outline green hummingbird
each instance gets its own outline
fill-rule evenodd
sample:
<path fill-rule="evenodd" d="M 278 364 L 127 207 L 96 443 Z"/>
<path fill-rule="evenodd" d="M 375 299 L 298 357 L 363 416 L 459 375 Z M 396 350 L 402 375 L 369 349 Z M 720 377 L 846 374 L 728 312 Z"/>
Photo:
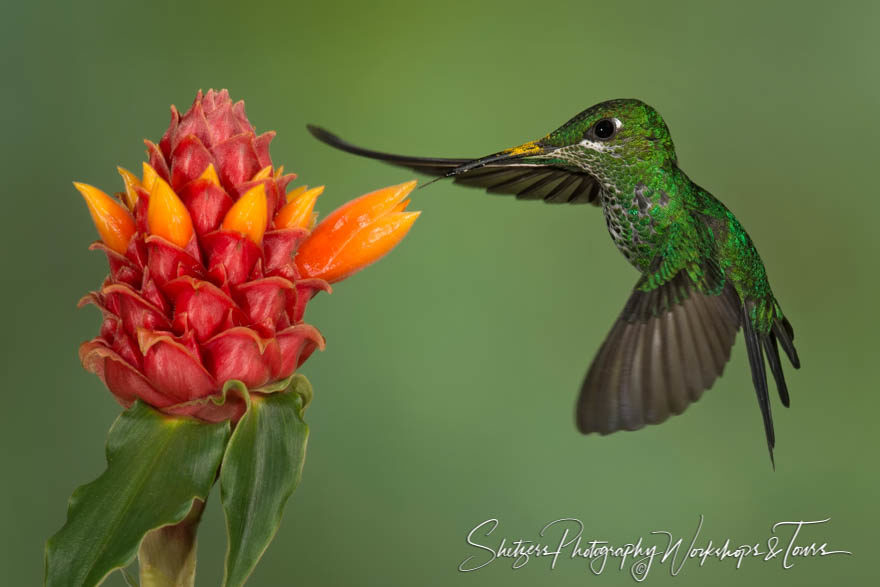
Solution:
<path fill-rule="evenodd" d="M 671 415 L 681 413 L 720 377 L 741 326 L 772 464 L 775 439 L 765 366 L 768 362 L 783 406 L 790 404 L 778 348 L 780 344 L 795 369 L 800 367 L 791 327 L 772 292 L 764 265 L 751 239 L 733 213 L 713 195 L 695 183 L 680 169 L 669 129 L 656 109 L 634 98 L 604 101 L 582 112 L 542 138 L 480 158 L 431 158 L 396 155 L 356 147 L 319 127 L 307 125 L 312 135 L 332 147 L 459 183 L 526 200 L 601 206 L 613 243 L 641 275 L 623 309 L 600 348 L 585 377 L 576 406 L 576 425 L 583 434 L 634 430 L 664 421 Z"/>

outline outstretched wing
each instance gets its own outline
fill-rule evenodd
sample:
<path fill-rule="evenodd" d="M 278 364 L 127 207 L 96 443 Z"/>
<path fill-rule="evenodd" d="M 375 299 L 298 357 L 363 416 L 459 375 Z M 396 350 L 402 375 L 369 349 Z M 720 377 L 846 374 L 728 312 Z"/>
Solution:
<path fill-rule="evenodd" d="M 581 432 L 607 434 L 620 430 L 635 430 L 649 424 L 659 424 L 672 415 L 681 413 L 701 396 L 723 372 L 739 329 L 743 324 L 752 377 L 763 421 L 772 464 L 775 439 L 766 375 L 765 357 L 774 377 L 782 404 L 789 407 L 789 396 L 782 370 L 778 346 L 782 346 L 794 367 L 799 368 L 800 362 L 793 344 L 793 330 L 785 318 L 776 319 L 768 333 L 757 333 L 750 317 L 751 301 L 742 302 L 732 285 L 717 272 L 706 266 L 702 287 L 698 287 L 685 270 L 680 271 L 671 280 L 651 291 L 641 291 L 638 285 L 602 345 L 585 378 L 576 408 L 577 426 Z"/>
<path fill-rule="evenodd" d="M 590 174 L 550 165 L 530 165 L 506 162 L 498 165 L 489 164 L 454 176 L 453 182 L 467 186 L 483 188 L 490 193 L 515 195 L 518 199 L 541 200 L 550 203 L 589 203 L 600 205 L 600 186 Z M 423 174 L 440 177 L 473 160 L 461 158 L 432 158 L 397 155 L 361 148 L 345 141 L 321 127 L 307 125 L 308 130 L 319 140 L 337 149 L 410 169 Z"/>
<path fill-rule="evenodd" d="M 739 297 L 731 285 L 717 286 L 720 293 L 714 295 L 701 292 L 683 269 L 674 278 L 648 293 L 636 288 L 597 354 L 585 378 L 576 409 L 577 426 L 581 432 L 607 434 L 620 430 L 634 430 L 665 421 L 670 415 L 682 413 L 691 403 L 697 401 L 722 373 L 727 362 L 740 325 Z"/>

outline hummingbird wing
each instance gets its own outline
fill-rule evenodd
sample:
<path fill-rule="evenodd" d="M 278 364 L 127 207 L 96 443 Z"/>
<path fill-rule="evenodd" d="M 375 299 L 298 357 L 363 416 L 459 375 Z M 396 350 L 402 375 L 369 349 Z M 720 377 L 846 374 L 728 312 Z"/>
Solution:
<path fill-rule="evenodd" d="M 640 281 L 598 352 L 585 378 L 576 408 L 577 426 L 582 433 L 608 434 L 620 430 L 634 430 L 665 421 L 670 415 L 682 413 L 688 405 L 699 399 L 721 374 L 729 358 L 741 321 L 739 297 L 734 288 L 715 272 L 705 272 L 707 282 L 698 286 L 684 269 L 666 283 L 650 291 L 641 291 Z"/>
<path fill-rule="evenodd" d="M 515 195 L 517 199 L 540 200 L 550 203 L 590 203 L 597 206 L 601 204 L 599 196 L 600 186 L 591 175 L 577 170 L 548 165 L 520 164 L 508 161 L 502 164 L 488 164 L 454 176 L 453 182 L 467 186 L 483 188 L 490 193 Z M 358 147 L 315 125 L 307 125 L 308 130 L 317 139 L 339 150 L 385 162 L 431 176 L 443 177 L 453 170 L 472 161 L 466 158 L 428 158 L 391 154 Z"/>

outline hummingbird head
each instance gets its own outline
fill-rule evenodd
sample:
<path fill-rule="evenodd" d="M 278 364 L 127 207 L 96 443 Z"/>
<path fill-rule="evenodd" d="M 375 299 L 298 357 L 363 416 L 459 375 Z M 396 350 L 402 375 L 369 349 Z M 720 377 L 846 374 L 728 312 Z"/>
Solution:
<path fill-rule="evenodd" d="M 580 113 L 558 128 L 542 138 L 470 162 L 452 171 L 449 175 L 454 175 L 489 164 L 494 165 L 538 166 L 547 165 L 577 168 L 590 174 L 607 187 L 623 174 L 659 168 L 676 163 L 675 149 L 668 129 L 659 113 L 650 106 L 637 99 L 618 99 L 600 103 Z"/>
<path fill-rule="evenodd" d="M 548 155 L 558 158 L 572 158 L 579 161 L 578 153 L 583 154 L 597 166 L 614 165 L 614 161 L 622 159 L 649 160 L 658 165 L 668 161 L 674 163 L 676 158 L 674 147 L 668 128 L 659 113 L 652 107 L 637 99 L 618 99 L 600 103 L 580 113 L 539 141 L 544 144 Z"/>

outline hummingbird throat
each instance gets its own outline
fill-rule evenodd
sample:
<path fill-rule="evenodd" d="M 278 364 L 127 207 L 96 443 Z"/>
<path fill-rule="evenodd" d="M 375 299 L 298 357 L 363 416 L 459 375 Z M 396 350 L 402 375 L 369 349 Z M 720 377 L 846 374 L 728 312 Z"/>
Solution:
<path fill-rule="evenodd" d="M 614 243 L 623 255 L 638 269 L 644 271 L 651 263 L 665 231 L 661 229 L 671 214 L 668 171 L 661 169 L 642 160 L 632 161 L 621 154 L 620 147 L 586 139 L 577 144 L 556 150 L 552 155 L 566 165 L 575 166 L 587 172 L 598 181 L 601 187 L 601 201 L 607 228 Z"/>

